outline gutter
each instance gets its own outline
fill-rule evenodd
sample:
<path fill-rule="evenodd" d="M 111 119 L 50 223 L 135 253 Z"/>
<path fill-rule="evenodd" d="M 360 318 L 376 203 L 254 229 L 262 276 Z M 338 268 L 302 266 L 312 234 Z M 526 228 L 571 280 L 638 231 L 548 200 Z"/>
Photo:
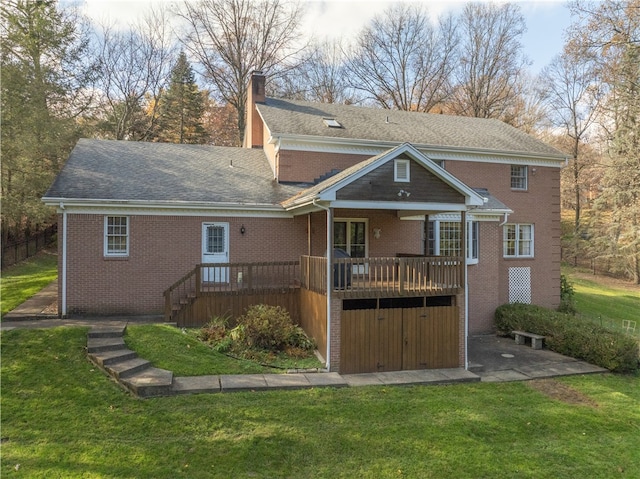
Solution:
<path fill-rule="evenodd" d="M 331 239 L 332 224 L 331 209 L 317 203 L 315 198 L 312 203 L 315 206 L 326 211 L 327 213 L 327 231 L 326 235 L 327 255 L 327 273 L 326 277 L 327 285 L 326 283 L 327 293 L 327 337 L 325 365 L 325 369 L 330 371 L 331 335 L 331 290 L 333 275 L 330 269 L 332 258 L 332 237 Z"/>

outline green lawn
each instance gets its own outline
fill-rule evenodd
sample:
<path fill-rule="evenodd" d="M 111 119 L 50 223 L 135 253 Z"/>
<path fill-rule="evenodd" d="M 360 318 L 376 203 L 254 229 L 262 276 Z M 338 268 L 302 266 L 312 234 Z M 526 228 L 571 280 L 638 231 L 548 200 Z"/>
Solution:
<path fill-rule="evenodd" d="M 574 287 L 576 307 L 580 316 L 586 319 L 618 331 L 623 331 L 622 322 L 628 320 L 636 322 L 635 337 L 640 338 L 640 286 L 636 288 L 632 287 L 625 288 L 613 286 L 608 286 L 602 283 L 576 275 L 574 270 L 567 269 L 568 276 Z"/>
<path fill-rule="evenodd" d="M 215 351 L 197 339 L 197 329 L 181 330 L 171 326 L 160 324 L 151 325 L 128 325 L 125 337 L 125 341 L 129 348 L 137 352 L 139 356 L 145 358 L 157 367 L 170 370 L 177 376 L 190 376 L 224 374 L 234 374 L 275 373 L 285 371 L 264 366 L 255 362 L 239 359 L 235 359 Z M 285 369 L 303 368 L 320 368 L 324 366 L 315 357 L 297 360 L 277 358 L 269 363 Z"/>
<path fill-rule="evenodd" d="M 2 271 L 0 282 L 1 308 L 1 314 L 2 316 L 16 307 L 32 296 L 57 278 L 57 256 L 46 252 L 42 252 L 37 255 Z"/>
<path fill-rule="evenodd" d="M 439 478 L 451 477 L 468 478 L 633 478 L 640 477 L 640 378 L 607 374 L 564 378 L 555 383 L 590 401 L 592 405 L 573 404 L 550 398 L 524 382 L 417 387 L 373 387 L 198 395 L 141 400 L 132 398 L 86 360 L 86 328 L 58 328 L 49 330 L 15 330 L 2 333 L 1 477 L 60 478 Z"/>

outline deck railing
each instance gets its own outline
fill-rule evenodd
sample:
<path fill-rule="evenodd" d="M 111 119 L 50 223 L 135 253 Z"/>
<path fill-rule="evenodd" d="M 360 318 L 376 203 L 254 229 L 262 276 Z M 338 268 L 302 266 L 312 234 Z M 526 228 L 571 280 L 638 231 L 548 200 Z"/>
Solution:
<path fill-rule="evenodd" d="M 175 316 L 175 312 L 181 310 L 184 305 L 188 304 L 194 299 L 203 294 L 213 293 L 228 294 L 255 294 L 278 291 L 282 292 L 299 286 L 300 267 L 297 261 L 283 262 L 229 263 L 222 263 L 200 264 L 196 266 L 164 292 L 165 304 L 165 318 L 168 322 Z"/>
<path fill-rule="evenodd" d="M 332 258 L 331 279 L 332 292 L 341 297 L 348 298 L 390 296 L 418 294 L 431 295 L 456 294 L 463 285 L 463 262 L 461 257 L 428 256 L 413 257 L 342 258 Z M 301 286 L 320 293 L 327 293 L 327 273 L 326 258 L 303 256 L 301 260 Z"/>
<path fill-rule="evenodd" d="M 390 296 L 423 295 L 442 295 L 457 294 L 463 286 L 463 262 L 461 257 L 388 257 L 366 258 L 333 258 L 331 270 L 327 271 L 327 257 L 301 256 L 301 261 L 245 263 L 199 264 L 164 292 L 165 302 L 165 317 L 168 322 L 185 306 L 201 295 L 215 293 L 229 295 L 247 294 L 252 295 L 269 292 L 283 292 L 300 287 L 323 294 L 327 292 L 327 273 L 331 282 L 332 294 L 342 298 L 370 298 Z"/>

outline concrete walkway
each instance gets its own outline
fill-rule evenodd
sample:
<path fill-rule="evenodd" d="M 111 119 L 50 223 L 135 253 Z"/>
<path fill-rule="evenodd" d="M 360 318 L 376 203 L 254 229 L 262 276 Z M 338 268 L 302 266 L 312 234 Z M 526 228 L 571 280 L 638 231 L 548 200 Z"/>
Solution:
<path fill-rule="evenodd" d="M 283 374 L 217 375 L 190 377 L 174 377 L 172 372 L 156 368 L 126 347 L 123 337 L 127 324 L 162 323 L 162 316 L 55 319 L 44 313 L 57 298 L 57 285 L 54 283 L 4 317 L 0 329 L 5 331 L 17 328 L 46 328 L 62 326 L 90 327 L 87 346 L 89 358 L 128 390 L 141 397 L 196 393 L 209 393 L 279 389 L 297 389 L 319 387 L 344 387 L 394 385 L 428 385 L 483 381 L 488 382 L 516 381 L 579 374 L 603 373 L 608 370 L 546 350 L 535 350 L 525 345 L 516 345 L 514 340 L 493 335 L 469 337 L 469 368 L 403 371 L 342 375 L 328 372 Z"/>
<path fill-rule="evenodd" d="M 57 318 L 57 299 L 58 287 L 57 281 L 51 283 L 13 310 L 4 315 L 3 320 L 3 326 L 5 321 L 8 322 L 41 319 L 53 319 Z"/>

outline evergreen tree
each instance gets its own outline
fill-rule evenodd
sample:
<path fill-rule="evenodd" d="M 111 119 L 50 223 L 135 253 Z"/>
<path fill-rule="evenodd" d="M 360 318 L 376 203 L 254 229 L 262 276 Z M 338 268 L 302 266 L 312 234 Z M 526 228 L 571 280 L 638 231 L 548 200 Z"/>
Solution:
<path fill-rule="evenodd" d="M 602 192 L 595 204 L 596 213 L 593 225 L 594 247 L 597 257 L 608 258 L 611 272 L 624 272 L 640 285 L 640 0 L 609 0 L 605 2 L 593 2 L 577 0 L 570 7 L 576 21 L 572 33 L 573 40 L 582 47 L 595 52 L 600 63 L 600 78 L 608 86 L 609 90 L 604 110 L 606 117 L 603 124 L 606 131 L 609 149 L 609 164 L 604 173 L 601 186 Z"/>
<path fill-rule="evenodd" d="M 51 218 L 52 212 L 42 204 L 40 199 L 67 157 L 79 134 L 75 119 L 88 106 L 90 99 L 86 94 L 92 90 L 87 87 L 94 71 L 87 57 L 88 36 L 79 28 L 82 24 L 72 13 L 57 10 L 55 1 L 14 0 L 3 2 L 0 8 L 2 14 L 1 33 L 1 101 L 2 123 L 1 135 L 2 151 L 2 235 L 5 242 L 9 236 L 20 236 L 24 230 L 34 230 Z"/>
<path fill-rule="evenodd" d="M 160 100 L 157 139 L 161 141 L 175 143 L 206 143 L 208 136 L 202 122 L 202 117 L 205 110 L 205 93 L 200 91 L 195 81 L 193 70 L 186 57 L 185 53 L 181 52 L 171 74 L 169 87 Z"/>

